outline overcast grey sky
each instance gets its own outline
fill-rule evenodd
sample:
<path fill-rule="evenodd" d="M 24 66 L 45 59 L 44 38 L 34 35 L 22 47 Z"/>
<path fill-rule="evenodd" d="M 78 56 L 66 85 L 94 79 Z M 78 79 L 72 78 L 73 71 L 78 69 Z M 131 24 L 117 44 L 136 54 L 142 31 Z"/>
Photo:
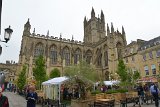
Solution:
<path fill-rule="evenodd" d="M 105 22 L 110 24 L 112 21 L 116 30 L 118 28 L 121 32 L 121 26 L 123 25 L 125 29 L 126 33 L 127 42 L 129 43 L 134 40 L 139 39 L 149 40 L 155 37 L 160 36 L 160 0 L 3 0 L 2 13 L 2 34 L 0 39 L 3 39 L 4 29 L 10 25 L 14 31 L 10 41 L 6 44 L 4 43 L 0 43 L 3 48 L 2 53 L 0 57 L 0 62 L 4 62 L 7 60 L 13 60 L 18 62 L 21 42 L 24 25 L 27 21 L 28 17 L 30 19 L 31 27 L 31 34 L 35 27 L 37 34 L 47 34 L 48 29 L 51 36 L 55 36 L 59 37 L 61 32 L 63 38 L 71 39 L 72 35 L 74 35 L 74 39 L 83 41 L 83 22 L 85 15 L 89 19 L 90 17 L 92 6 L 94 9 L 97 17 L 100 13 L 102 9 L 105 16 Z"/>

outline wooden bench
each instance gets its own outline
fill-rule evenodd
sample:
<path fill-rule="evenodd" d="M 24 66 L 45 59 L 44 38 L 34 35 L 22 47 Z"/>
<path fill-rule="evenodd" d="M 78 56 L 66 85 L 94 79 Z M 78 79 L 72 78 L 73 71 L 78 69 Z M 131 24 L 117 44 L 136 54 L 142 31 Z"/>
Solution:
<path fill-rule="evenodd" d="M 127 104 L 132 103 L 133 103 L 133 106 L 138 105 L 140 106 L 138 107 L 141 107 L 139 100 L 139 97 L 129 97 L 131 98 L 127 98 L 123 100 L 120 100 L 120 107 L 127 107 Z"/>
<path fill-rule="evenodd" d="M 95 100 L 93 104 L 89 104 L 89 107 L 114 107 L 115 105 L 115 100 L 97 100 L 96 102 Z"/>

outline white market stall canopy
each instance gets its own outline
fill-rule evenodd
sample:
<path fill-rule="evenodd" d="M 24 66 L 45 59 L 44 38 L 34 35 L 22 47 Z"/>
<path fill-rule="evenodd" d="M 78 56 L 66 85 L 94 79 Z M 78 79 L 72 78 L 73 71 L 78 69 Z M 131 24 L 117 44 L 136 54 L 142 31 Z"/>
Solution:
<path fill-rule="evenodd" d="M 115 85 L 121 82 L 119 81 L 104 81 L 104 84 L 107 85 Z"/>
<path fill-rule="evenodd" d="M 69 79 L 70 78 L 64 77 L 57 77 L 52 79 L 51 79 L 42 83 L 42 85 L 48 85 L 57 84 L 61 84 L 65 81 Z"/>

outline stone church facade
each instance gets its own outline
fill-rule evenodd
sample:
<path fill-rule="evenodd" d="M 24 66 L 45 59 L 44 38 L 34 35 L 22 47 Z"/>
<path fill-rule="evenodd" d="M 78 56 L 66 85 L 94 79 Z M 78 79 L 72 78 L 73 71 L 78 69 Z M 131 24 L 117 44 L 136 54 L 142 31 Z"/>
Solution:
<path fill-rule="evenodd" d="M 30 32 L 31 26 L 29 19 L 25 25 L 24 24 L 24 29 L 22 37 L 21 46 L 19 57 L 19 64 L 22 65 L 26 64 L 28 66 L 28 70 L 27 75 L 29 77 L 33 75 L 32 68 L 33 70 L 35 58 L 40 55 L 43 55 L 45 59 L 46 63 L 47 74 L 49 74 L 54 68 L 58 68 L 61 72 L 61 75 L 63 75 L 63 69 L 65 66 L 69 66 L 72 64 L 76 64 L 81 60 L 85 60 L 87 63 L 92 64 L 96 67 L 97 75 L 106 80 L 110 79 L 109 78 L 109 74 L 110 72 L 114 73 L 117 69 L 118 59 L 123 58 L 122 54 L 124 49 L 127 45 L 125 32 L 123 26 L 122 27 L 122 31 L 115 30 L 112 22 L 110 28 L 109 26 L 105 21 L 105 17 L 103 11 L 101 11 L 100 16 L 96 17 L 95 13 L 93 8 L 92 7 L 91 13 L 91 17 L 88 21 L 86 17 L 85 17 L 83 22 L 84 26 L 84 36 L 83 42 L 75 40 L 74 40 L 73 36 L 71 40 L 69 39 L 62 38 L 62 34 L 58 37 L 50 36 L 48 31 L 47 35 L 44 35 L 36 34 L 34 29 L 33 33 Z"/>

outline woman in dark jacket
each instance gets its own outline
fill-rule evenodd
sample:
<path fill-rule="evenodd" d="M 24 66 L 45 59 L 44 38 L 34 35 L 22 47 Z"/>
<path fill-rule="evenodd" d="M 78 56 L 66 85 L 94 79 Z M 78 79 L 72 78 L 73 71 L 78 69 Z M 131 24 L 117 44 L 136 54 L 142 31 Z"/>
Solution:
<path fill-rule="evenodd" d="M 38 93 L 34 92 L 35 88 L 34 86 L 30 86 L 29 88 L 29 92 L 28 92 L 26 97 L 27 103 L 27 107 L 36 107 L 36 101 L 38 98 L 37 94 Z"/>

